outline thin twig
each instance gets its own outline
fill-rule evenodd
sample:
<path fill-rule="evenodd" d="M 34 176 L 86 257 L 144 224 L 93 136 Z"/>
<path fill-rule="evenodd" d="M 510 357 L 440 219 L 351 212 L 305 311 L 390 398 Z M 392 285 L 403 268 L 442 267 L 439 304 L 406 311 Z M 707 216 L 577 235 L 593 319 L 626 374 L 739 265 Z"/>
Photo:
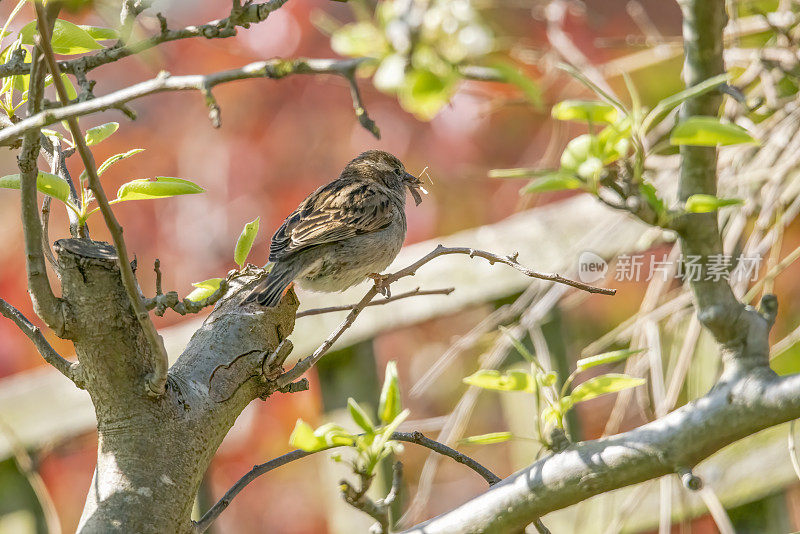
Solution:
<path fill-rule="evenodd" d="M 100 183 L 94 159 L 79 128 L 76 118 L 72 116 L 67 118 L 69 128 L 88 175 L 89 187 L 97 201 L 113 240 L 117 253 L 122 281 L 135 315 L 151 348 L 153 363 L 153 369 L 146 379 L 145 387 L 149 394 L 158 396 L 164 394 L 168 368 L 168 359 L 163 340 L 157 332 L 140 297 L 138 286 L 131 267 L 121 227 L 110 207 L 107 197 Z M 39 43 L 51 73 L 60 101 L 65 105 L 69 100 L 51 45 L 47 22 L 47 17 L 41 4 L 34 3 L 39 23 Z"/>
<path fill-rule="evenodd" d="M 439 289 L 427 290 L 423 290 L 418 287 L 413 290 L 406 292 L 394 295 L 388 298 L 374 300 L 368 303 L 367 306 L 374 306 L 386 304 L 394 301 L 416 296 L 433 295 L 448 295 L 454 291 L 454 287 Z M 335 306 L 329 307 L 312 309 L 301 311 L 296 314 L 296 318 L 316 315 L 334 312 L 353 310 L 358 304 L 352 304 L 350 305 Z"/>
<path fill-rule="evenodd" d="M 319 361 L 319 360 L 352 324 L 361 312 L 368 304 L 379 292 L 379 286 L 376 284 L 370 288 L 362 299 L 353 308 L 337 329 L 333 331 L 317 349 L 309 356 L 301 360 L 291 369 L 279 377 L 275 382 L 277 387 L 282 387 L 294 381 L 301 376 Z"/>
<path fill-rule="evenodd" d="M 350 88 L 353 104 L 354 111 L 359 122 L 364 128 L 371 132 L 376 139 L 380 139 L 380 131 L 377 125 L 369 116 L 363 102 L 355 76 L 356 66 L 348 72 L 341 74 L 348 82 Z"/>
<path fill-rule="evenodd" d="M 481 250 L 465 247 L 446 247 L 439 244 L 432 252 L 408 266 L 394 273 L 382 276 L 380 280 L 376 282 L 359 302 L 353 306 L 347 317 L 311 355 L 301 360 L 291 369 L 275 381 L 278 386 L 283 386 L 295 380 L 316 364 L 319 360 L 352 324 L 361 312 L 376 295 L 396 281 L 404 277 L 413 276 L 417 270 L 427 263 L 440 256 L 455 254 L 465 254 L 471 258 L 478 257 L 488 260 L 490 264 L 501 263 L 512 267 L 529 277 L 560 283 L 592 293 L 611 295 L 616 293 L 615 289 L 600 288 L 565 278 L 555 273 L 542 273 L 531 270 L 518 263 L 516 254 L 509 256 L 503 257 Z"/>
<path fill-rule="evenodd" d="M 45 195 L 43 201 L 41 211 L 42 242 L 42 246 L 45 257 L 50 265 L 56 273 L 58 275 L 60 269 L 53 253 L 50 247 L 49 232 L 49 221 L 52 197 Z"/>
<path fill-rule="evenodd" d="M 18 327 L 33 343 L 37 350 L 46 361 L 74 383 L 78 388 L 85 389 L 85 385 L 82 374 L 82 368 L 78 362 L 72 362 L 59 355 L 46 339 L 39 328 L 32 324 L 20 311 L 0 297 L 0 314 L 13 321 Z"/>
<path fill-rule="evenodd" d="M 358 490 L 346 480 L 341 480 L 339 484 L 340 491 L 343 498 L 348 504 L 371 517 L 377 522 L 378 530 L 381 534 L 390 534 L 389 527 L 389 520 L 388 507 L 376 502 L 366 495 L 374 479 L 374 475 L 370 475 L 360 474 L 361 486 Z"/>
<path fill-rule="evenodd" d="M 55 296 L 48 278 L 44 253 L 42 247 L 43 237 L 37 198 L 38 167 L 36 162 L 40 152 L 40 132 L 35 128 L 24 133 L 22 146 L 17 158 L 20 172 L 20 192 L 22 221 L 26 259 L 26 270 L 28 289 L 35 313 L 60 337 L 64 334 L 65 322 L 63 301 Z M 31 59 L 32 68 L 29 82 L 28 101 L 28 116 L 40 113 L 43 96 L 45 74 L 39 50 L 34 48 Z"/>
<path fill-rule="evenodd" d="M 106 64 L 134 55 L 167 42 L 183 39 L 200 37 L 210 39 L 230 37 L 236 35 L 236 26 L 246 26 L 264 21 L 270 14 L 283 6 L 287 0 L 271 0 L 263 3 L 252 3 L 237 13 L 233 13 L 227 18 L 211 21 L 205 24 L 188 26 L 177 30 L 169 30 L 164 23 L 159 34 L 131 44 L 121 42 L 90 55 L 86 55 L 75 59 L 57 62 L 60 70 L 69 74 L 84 73 Z M 30 65 L 18 60 L 9 62 L 0 66 L 0 78 L 11 75 L 30 73 Z M 132 23 L 132 19 L 151 2 L 132 2 L 139 5 L 135 14 L 130 9 L 120 17 L 126 24 Z M 126 38 L 125 33 L 128 29 L 124 28 L 121 35 L 123 42 Z"/>
<path fill-rule="evenodd" d="M 291 74 L 331 74 L 346 77 L 346 73 L 369 59 L 359 58 L 338 60 L 330 59 L 299 59 L 273 59 L 249 64 L 240 68 L 204 75 L 172 76 L 168 73 L 162 72 L 154 78 L 87 101 L 67 105 L 68 100 L 64 100 L 62 107 L 46 110 L 0 130 L 0 145 L 4 145 L 30 130 L 37 129 L 71 118 L 117 108 L 121 105 L 144 96 L 162 92 L 183 91 L 198 91 L 209 90 L 217 85 L 237 80 L 259 78 L 280 79 Z"/>
<path fill-rule="evenodd" d="M 540 518 L 538 518 L 533 522 L 534 526 L 539 534 L 551 534 L 551 532 L 543 523 Z"/>
<path fill-rule="evenodd" d="M 382 501 L 385 505 L 390 507 L 396 500 L 402 490 L 403 468 L 403 462 L 397 461 L 393 464 L 392 479 L 392 483 L 390 491 Z"/>
<path fill-rule="evenodd" d="M 200 300 L 191 300 L 187 298 L 181 300 L 177 291 L 170 291 L 165 294 L 160 292 L 160 281 L 157 277 L 157 294 L 152 298 L 145 298 L 142 300 L 145 310 L 155 310 L 154 313 L 158 316 L 163 316 L 167 309 L 173 309 L 177 314 L 184 315 L 198 313 L 205 308 L 213 305 L 222 298 L 227 291 L 229 287 L 227 280 L 221 280 L 217 289 L 210 295 Z"/>
<path fill-rule="evenodd" d="M 403 433 L 397 432 L 392 435 L 392 439 L 416 444 L 427 448 L 444 456 L 450 457 L 457 462 L 462 464 L 468 467 L 483 477 L 490 486 L 495 484 L 502 479 L 470 457 L 450 447 L 423 435 L 421 432 L 416 431 L 409 433 Z"/>
<path fill-rule="evenodd" d="M 238 480 L 224 495 L 221 499 L 210 508 L 194 525 L 194 531 L 199 534 L 206 531 L 217 518 L 230 504 L 235 497 L 250 483 L 263 474 L 296 460 L 301 459 L 321 451 L 308 452 L 298 449 L 259 465 L 255 466 Z M 430 449 L 438 453 L 451 458 L 475 471 L 480 475 L 491 485 L 501 481 L 499 477 L 473 459 L 445 445 L 426 437 L 421 432 L 396 432 L 391 435 L 392 440 L 416 444 Z M 331 448 L 343 446 L 339 445 Z"/>
<path fill-rule="evenodd" d="M 517 253 L 509 256 L 501 256 L 481 250 L 465 247 L 446 247 L 440 244 L 432 252 L 411 265 L 393 274 L 387 276 L 385 283 L 391 283 L 405 276 L 413 276 L 420 267 L 439 256 L 455 254 L 465 254 L 471 258 L 478 257 L 488 260 L 490 264 L 501 263 L 512 267 L 529 277 L 563 284 L 592 293 L 607 295 L 616 295 L 615 289 L 597 287 L 577 281 L 565 278 L 555 273 L 543 273 L 531 270 L 517 262 Z"/>
<path fill-rule="evenodd" d="M 154 271 L 156 276 L 155 285 L 156 295 L 163 295 L 162 282 L 162 274 L 160 268 L 160 261 L 157 257 L 154 261 Z"/>

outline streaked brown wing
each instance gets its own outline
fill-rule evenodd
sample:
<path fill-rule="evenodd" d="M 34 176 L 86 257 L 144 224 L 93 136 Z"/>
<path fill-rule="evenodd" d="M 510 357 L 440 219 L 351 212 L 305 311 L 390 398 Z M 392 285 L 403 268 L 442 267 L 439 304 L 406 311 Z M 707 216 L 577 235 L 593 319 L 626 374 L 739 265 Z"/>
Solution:
<path fill-rule="evenodd" d="M 356 181 L 343 185 L 339 179 L 313 192 L 284 222 L 274 235 L 271 242 L 269 261 L 283 260 L 304 249 L 325 243 L 329 243 L 380 230 L 387 227 L 395 217 L 397 208 L 374 182 Z"/>

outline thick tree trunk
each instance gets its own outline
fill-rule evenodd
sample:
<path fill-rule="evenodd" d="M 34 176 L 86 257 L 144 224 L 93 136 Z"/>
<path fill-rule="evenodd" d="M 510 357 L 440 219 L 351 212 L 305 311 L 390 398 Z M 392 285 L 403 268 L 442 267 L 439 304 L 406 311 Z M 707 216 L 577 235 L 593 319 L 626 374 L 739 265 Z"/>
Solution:
<path fill-rule="evenodd" d="M 86 384 L 96 410 L 99 437 L 97 466 L 79 526 L 79 532 L 191 532 L 190 514 L 200 481 L 221 441 L 245 406 L 255 398 L 274 392 L 274 386 L 264 376 L 262 362 L 292 330 L 297 301 L 291 291 L 278 308 L 256 311 L 238 304 L 237 291 L 256 282 L 261 272 L 253 270 L 233 278 L 229 292 L 219 303 L 169 372 L 166 395 L 157 399 L 148 395 L 143 384 L 149 371 L 150 351 L 121 282 L 114 249 L 106 244 L 68 238 L 56 243 L 65 300 L 70 304 L 66 330 L 85 372 Z"/>

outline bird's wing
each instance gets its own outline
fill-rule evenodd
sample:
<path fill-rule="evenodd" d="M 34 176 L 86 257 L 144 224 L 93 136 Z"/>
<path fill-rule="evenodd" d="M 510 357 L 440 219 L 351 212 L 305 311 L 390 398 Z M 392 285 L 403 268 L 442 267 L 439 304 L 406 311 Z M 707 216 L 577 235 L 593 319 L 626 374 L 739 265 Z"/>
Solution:
<path fill-rule="evenodd" d="M 288 216 L 272 238 L 269 257 L 269 261 L 279 261 L 307 248 L 377 231 L 388 227 L 397 215 L 397 207 L 375 182 L 356 181 L 344 184 L 337 180 L 317 190 L 304 200 L 292 214 Z"/>

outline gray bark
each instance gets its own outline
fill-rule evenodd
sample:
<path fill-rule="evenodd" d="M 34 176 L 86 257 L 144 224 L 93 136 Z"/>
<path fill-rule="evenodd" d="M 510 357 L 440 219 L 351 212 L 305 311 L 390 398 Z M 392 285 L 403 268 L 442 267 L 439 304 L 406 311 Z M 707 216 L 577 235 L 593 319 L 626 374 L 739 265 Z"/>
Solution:
<path fill-rule="evenodd" d="M 575 444 L 518 472 L 462 506 L 410 529 L 406 532 L 433 534 L 509 532 L 523 528 L 536 518 L 601 493 L 672 473 L 683 473 L 724 446 L 767 427 L 800 417 L 800 375 L 779 379 L 769 368 L 769 331 L 775 319 L 777 301 L 770 294 L 763 299 L 760 310 L 745 306 L 736 299 L 726 279 L 692 281 L 698 318 L 722 346 L 724 371 L 720 381 L 707 395 L 659 419 L 629 432 L 590 442 Z M 724 0 L 679 0 L 684 18 L 683 28 L 685 48 L 684 78 L 687 87 L 724 72 L 722 31 L 727 21 Z M 694 194 L 717 194 L 717 153 L 715 148 L 682 146 L 679 197 L 682 201 Z M 716 213 L 685 214 L 676 223 L 684 256 L 700 256 L 702 265 L 713 255 L 723 253 Z M 680 117 L 701 115 L 716 116 L 721 102 L 720 94 L 708 94 L 684 102 Z"/>
<path fill-rule="evenodd" d="M 108 245 L 70 238 L 56 243 L 64 300 L 70 304 L 65 336 L 73 340 L 96 412 L 98 424 L 98 460 L 79 528 L 80 532 L 191 532 L 190 512 L 200 481 L 221 441 L 245 406 L 251 401 L 275 390 L 262 373 L 262 362 L 292 330 L 298 302 L 291 291 L 277 308 L 257 311 L 238 305 L 237 291 L 254 284 L 259 274 L 253 271 L 231 279 L 231 289 L 192 338 L 184 352 L 170 370 L 165 396 L 155 398 L 148 396 L 142 386 L 147 375 L 150 348 L 131 307 L 121 280 L 114 249 Z"/>

